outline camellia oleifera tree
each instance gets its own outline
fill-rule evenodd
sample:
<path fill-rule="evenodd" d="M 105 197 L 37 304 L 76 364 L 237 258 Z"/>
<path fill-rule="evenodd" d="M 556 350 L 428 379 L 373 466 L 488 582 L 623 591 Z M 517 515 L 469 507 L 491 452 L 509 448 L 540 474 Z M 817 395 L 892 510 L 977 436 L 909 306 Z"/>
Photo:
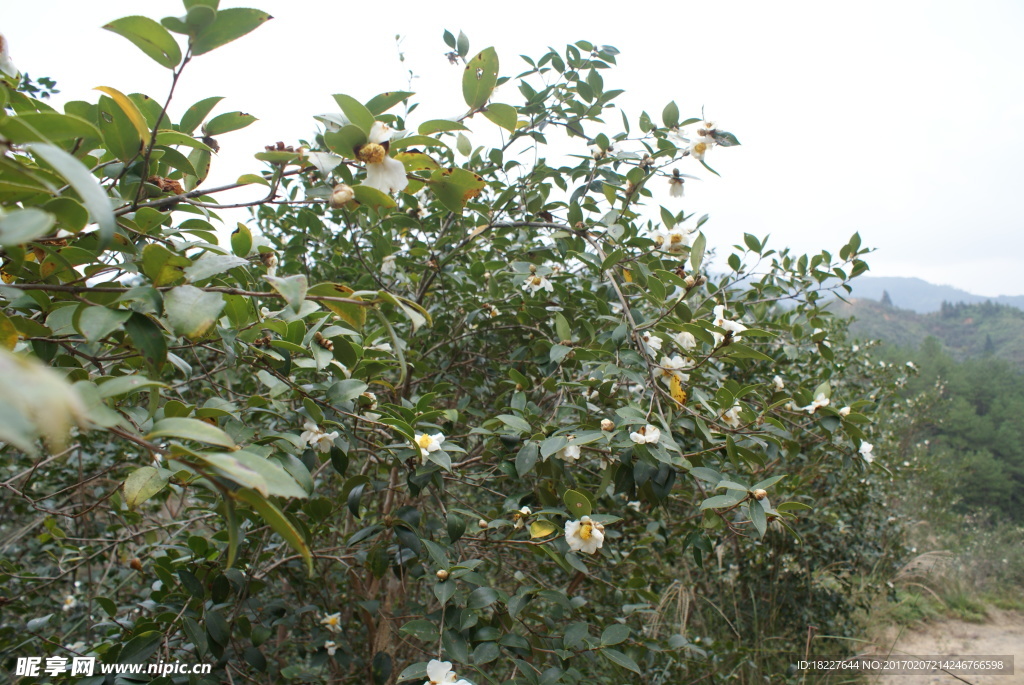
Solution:
<path fill-rule="evenodd" d="M 796 256 L 747 234 L 741 246 L 716 246 L 703 218 L 679 210 L 684 183 L 739 141 L 704 118 L 683 119 L 674 103 L 632 120 L 613 105 L 621 91 L 605 87 L 617 51 L 582 41 L 526 62 L 518 77 L 504 76 L 493 48 L 472 55 L 466 36 L 444 35 L 465 96 L 452 120 L 417 120 L 414 93 L 394 91 L 363 100 L 338 93 L 338 111 L 311 119 L 311 141 L 269 145 L 235 185 L 210 188 L 205 181 L 221 137 L 254 121 L 242 112 L 213 113 L 220 98 L 208 97 L 172 117 L 171 99 L 101 87 L 97 102 L 69 102 L 57 112 L 4 54 L 0 162 L 0 388 L 2 657 L 94 655 L 105 663 L 161 660 L 214 663 L 212 676 L 168 676 L 161 682 L 454 682 L 667 682 L 715 668 L 708 644 L 696 645 L 676 604 L 711 587 L 702 578 L 707 560 L 770 565 L 765 544 L 792 546 L 814 521 L 815 500 L 862 478 L 873 456 L 864 428 L 891 385 L 857 363 L 821 298 L 867 268 L 857 235 L 833 255 Z M 202 67 L 202 56 L 258 28 L 266 13 L 191 0 L 183 17 L 117 19 L 107 25 L 179 79 Z M 224 225 L 218 193 L 239 186 L 252 187 L 251 220 Z M 706 267 L 715 248 L 722 256 L 717 273 Z"/>

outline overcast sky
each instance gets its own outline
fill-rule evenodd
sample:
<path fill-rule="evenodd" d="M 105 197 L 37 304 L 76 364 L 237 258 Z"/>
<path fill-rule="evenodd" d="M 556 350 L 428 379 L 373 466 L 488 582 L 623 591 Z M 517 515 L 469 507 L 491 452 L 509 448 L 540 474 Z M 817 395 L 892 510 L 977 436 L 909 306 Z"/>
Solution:
<path fill-rule="evenodd" d="M 1013 0 L 945 1 L 775 2 L 719 0 L 715 2 L 465 3 L 410 2 L 360 3 L 314 0 L 256 0 L 239 4 L 269 11 L 275 19 L 248 36 L 190 63 L 170 109 L 176 121 L 187 106 L 211 94 L 227 96 L 215 113 L 242 110 L 261 119 L 248 129 L 221 137 L 222 157 L 245 159 L 268 143 L 309 138 L 316 127 L 311 115 L 338 110 L 330 94 L 344 92 L 364 100 L 379 92 L 407 88 L 410 66 L 417 75 L 411 86 L 424 100 L 423 119 L 458 115 L 440 103 L 461 104 L 460 68 L 448 66 L 441 36 L 445 28 L 469 35 L 472 54 L 491 44 L 498 48 L 503 76 L 526 70 L 518 54 L 533 55 L 582 39 L 620 48 L 620 68 L 605 74 L 605 86 L 629 91 L 620 103 L 634 120 L 642 107 L 656 116 L 670 99 L 679 103 L 683 117 L 705 114 L 742 141 L 742 147 L 712 150 L 707 161 L 723 175 L 717 179 L 698 167 L 680 169 L 706 180 L 688 183 L 686 199 L 655 198 L 670 208 L 712 214 L 704 228 L 711 244 L 733 244 L 746 232 L 772 235 L 771 245 L 800 251 L 837 250 L 855 230 L 878 251 L 868 258 L 874 275 L 915 276 L 985 295 L 1024 294 L 1024 3 Z M 137 13 L 152 17 L 184 14 L 177 0 L 38 0 L 6 4 L 0 29 L 8 39 L 14 64 L 34 77 L 49 75 L 58 81 L 62 99 L 97 99 L 100 84 L 163 99 L 171 74 L 119 36 L 99 28 L 109 20 Z M 215 167 L 210 182 L 223 183 L 258 167 L 254 159 L 251 166 Z M 494 99 L 520 105 L 519 93 L 506 86 Z M 397 34 L 407 62 L 398 62 Z"/>

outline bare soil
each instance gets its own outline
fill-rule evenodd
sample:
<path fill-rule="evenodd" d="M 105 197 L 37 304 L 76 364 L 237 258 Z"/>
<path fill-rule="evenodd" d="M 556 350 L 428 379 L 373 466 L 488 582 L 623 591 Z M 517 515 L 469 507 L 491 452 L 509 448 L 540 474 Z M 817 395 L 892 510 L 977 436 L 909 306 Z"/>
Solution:
<path fill-rule="evenodd" d="M 872 685 L 958 685 L 966 682 L 972 685 L 1024 685 L 1024 613 L 993 610 L 989 612 L 989 621 L 982 624 L 953 620 L 934 622 L 916 629 L 905 629 L 900 636 L 898 629 L 892 629 L 879 646 L 884 655 L 889 647 L 893 656 L 905 655 L 994 656 L 1014 656 L 1014 675 L 977 674 L 952 676 L 945 673 L 878 676 Z"/>

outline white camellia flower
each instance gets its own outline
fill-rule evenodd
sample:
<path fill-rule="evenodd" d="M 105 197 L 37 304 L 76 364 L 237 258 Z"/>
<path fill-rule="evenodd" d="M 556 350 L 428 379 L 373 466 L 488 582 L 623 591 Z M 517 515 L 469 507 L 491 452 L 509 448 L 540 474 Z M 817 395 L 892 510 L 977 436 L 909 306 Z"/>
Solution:
<path fill-rule="evenodd" d="M 400 161 L 388 156 L 388 143 L 392 134 L 390 127 L 379 121 L 373 124 L 369 133 L 368 142 L 358 147 L 356 151 L 356 158 L 365 163 L 366 173 L 366 178 L 363 183 L 380 191 L 388 194 L 405 189 L 408 183 L 405 167 Z"/>
<path fill-rule="evenodd" d="M 568 462 L 573 463 L 580 459 L 580 447 L 577 445 L 568 445 L 557 452 L 556 456 L 561 459 Z"/>
<path fill-rule="evenodd" d="M 427 670 L 428 680 L 423 685 L 472 685 L 464 679 L 458 679 L 452 668 L 451 662 L 443 662 L 434 658 L 428 663 Z"/>
<path fill-rule="evenodd" d="M 333 633 L 338 633 L 342 630 L 340 626 L 341 620 L 340 612 L 337 613 L 326 615 L 321 619 L 320 623 L 329 631 Z"/>
<path fill-rule="evenodd" d="M 425 461 L 429 453 L 437 451 L 441 449 L 441 445 L 445 440 L 445 436 L 439 432 L 433 435 L 421 434 L 415 434 L 415 441 L 421 452 L 421 458 Z"/>
<path fill-rule="evenodd" d="M 305 430 L 300 436 L 300 440 L 317 451 L 323 453 L 330 452 L 334 440 L 339 437 L 339 433 L 335 431 L 326 434 L 319 426 L 311 421 L 306 421 L 303 426 Z"/>
<path fill-rule="evenodd" d="M 867 442 L 862 442 L 858 450 L 860 454 L 865 461 L 870 464 L 874 461 L 874 456 L 872 455 L 873 445 Z"/>
<path fill-rule="evenodd" d="M 330 641 L 325 641 L 324 646 L 329 656 L 334 656 L 337 650 L 337 646 L 335 642 L 328 640 Z"/>
<path fill-rule="evenodd" d="M 661 349 L 663 342 L 661 338 L 645 331 L 640 336 L 641 341 L 647 354 L 652 356 Z"/>
<path fill-rule="evenodd" d="M 738 336 L 748 329 L 740 322 L 727 319 L 724 313 L 725 309 L 724 305 L 717 305 L 714 309 L 714 315 L 715 317 L 714 324 L 720 328 L 732 333 L 734 336 Z"/>
<path fill-rule="evenodd" d="M 777 391 L 782 391 L 785 387 L 783 380 L 779 375 L 775 375 L 773 379 L 774 386 Z"/>
<path fill-rule="evenodd" d="M 845 417 L 849 415 L 852 409 L 848 406 L 843 406 L 839 411 L 840 416 Z"/>
<path fill-rule="evenodd" d="M 339 209 L 343 207 L 353 200 L 355 196 L 353 189 L 345 183 L 340 183 L 334 186 L 329 202 L 330 208 Z"/>
<path fill-rule="evenodd" d="M 669 191 L 670 197 L 684 197 L 684 180 L 680 177 L 674 176 L 669 179 L 670 190 Z"/>
<path fill-rule="evenodd" d="M 514 529 L 521 529 L 525 524 L 526 519 L 532 514 L 532 510 L 526 506 L 522 506 L 518 512 L 513 513 Z"/>
<path fill-rule="evenodd" d="M 8 40 L 0 33 L 0 72 L 11 77 L 15 77 L 20 73 L 10 57 Z"/>
<path fill-rule="evenodd" d="M 74 609 L 77 605 L 77 599 L 72 595 L 67 595 L 64 600 L 62 606 L 62 610 L 66 612 Z"/>
<path fill-rule="evenodd" d="M 640 428 L 635 432 L 630 432 L 630 438 L 634 443 L 641 444 L 656 444 L 659 442 L 661 433 L 659 428 L 649 424 Z"/>
<path fill-rule="evenodd" d="M 523 290 L 528 291 L 533 294 L 541 290 L 545 290 L 549 292 L 553 292 L 553 286 L 550 280 L 542 275 L 532 274 L 526 278 L 522 285 Z"/>
<path fill-rule="evenodd" d="M 675 341 L 680 348 L 686 351 L 692 350 L 696 347 L 697 343 L 696 339 L 693 334 L 683 331 L 676 334 L 674 338 Z"/>
<path fill-rule="evenodd" d="M 722 422 L 733 428 L 738 428 L 742 422 L 740 415 L 741 409 L 740 405 L 734 404 L 731 408 L 724 413 L 721 417 Z"/>
<path fill-rule="evenodd" d="M 591 520 L 590 516 L 583 516 L 580 520 L 567 522 L 565 528 L 565 539 L 570 548 L 574 551 L 580 551 L 590 554 L 594 554 L 602 547 L 604 539 L 604 526 Z"/>
<path fill-rule="evenodd" d="M 672 357 L 662 356 L 659 367 L 655 371 L 655 375 L 667 386 L 671 387 L 671 379 L 675 376 L 680 382 L 684 382 L 689 379 L 689 375 L 685 371 L 691 368 L 694 363 L 690 360 L 676 355 Z"/>
<path fill-rule="evenodd" d="M 396 255 L 392 254 L 384 257 L 381 266 L 381 273 L 388 276 L 393 275 L 396 270 Z"/>
<path fill-rule="evenodd" d="M 689 154 L 698 160 L 703 161 L 706 154 L 715 143 L 713 136 L 715 126 L 713 122 L 703 122 L 699 127 L 697 131 L 697 135 L 692 139 L 687 150 Z"/>
<path fill-rule="evenodd" d="M 801 411 L 805 411 L 809 414 L 814 414 L 818 408 L 824 407 L 830 405 L 830 400 L 823 393 L 819 393 L 810 404 L 804 407 L 800 408 Z"/>

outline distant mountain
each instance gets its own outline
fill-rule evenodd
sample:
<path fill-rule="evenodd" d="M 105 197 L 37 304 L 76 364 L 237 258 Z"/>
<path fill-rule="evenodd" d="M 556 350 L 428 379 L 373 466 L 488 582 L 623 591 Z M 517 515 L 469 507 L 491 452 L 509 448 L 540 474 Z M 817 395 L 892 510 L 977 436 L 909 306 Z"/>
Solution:
<path fill-rule="evenodd" d="M 947 285 L 933 285 L 919 278 L 899 277 L 860 276 L 852 282 L 853 290 L 852 297 L 881 301 L 884 293 L 888 293 L 893 306 L 921 313 L 926 313 L 939 311 L 943 302 L 973 304 L 991 301 L 996 304 L 1005 305 L 1024 310 L 1024 295 L 989 297 L 977 295 Z"/>
<path fill-rule="evenodd" d="M 875 300 L 855 298 L 846 303 L 837 301 L 830 307 L 838 316 L 854 318 L 850 328 L 851 337 L 861 340 L 875 339 L 910 350 L 917 349 L 926 338 L 934 335 L 953 359 L 963 360 L 968 358 L 990 356 L 1007 360 L 1024 368 L 1024 311 L 1016 307 L 995 304 L 988 301 L 978 304 L 944 304 L 938 311 L 923 314 L 887 305 Z"/>

